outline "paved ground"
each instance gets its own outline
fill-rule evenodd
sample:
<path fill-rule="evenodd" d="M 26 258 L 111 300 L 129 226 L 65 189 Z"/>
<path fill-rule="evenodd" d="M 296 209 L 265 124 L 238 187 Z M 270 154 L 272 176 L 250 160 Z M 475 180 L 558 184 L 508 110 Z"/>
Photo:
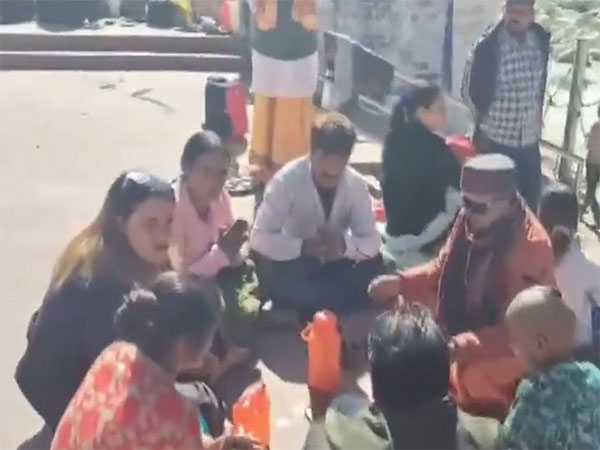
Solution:
<path fill-rule="evenodd" d="M 144 167 L 166 177 L 175 177 L 181 149 L 187 137 L 199 128 L 203 118 L 203 92 L 206 75 L 190 73 L 93 73 L 0 72 L 0 255 L 0 296 L 3 315 L 0 344 L 0 449 L 13 449 L 39 429 L 41 422 L 21 395 L 13 379 L 14 368 L 25 347 L 25 330 L 29 317 L 40 303 L 48 282 L 52 265 L 67 240 L 97 213 L 109 182 L 124 168 Z M 302 343 L 293 334 L 264 337 L 257 344 L 259 353 L 265 362 L 260 365 L 271 392 L 275 422 L 274 448 L 295 448 L 289 444 L 302 441 L 307 426 L 302 415 L 308 395 L 304 386 L 305 360 Z M 251 200 L 238 200 L 235 206 L 238 213 L 249 217 L 252 209 Z"/>
<path fill-rule="evenodd" d="M 14 449 L 39 429 L 42 422 L 24 400 L 12 378 L 15 366 L 25 347 L 25 329 L 30 315 L 40 303 L 48 282 L 52 265 L 67 240 L 96 214 L 110 181 L 124 168 L 144 167 L 166 177 L 175 177 L 181 148 L 186 138 L 201 126 L 203 110 L 203 91 L 206 75 L 193 73 L 92 73 L 0 72 L 0 299 L 3 311 L 0 340 L 0 449 Z M 306 362 L 303 345 L 293 333 L 262 336 L 255 345 L 262 360 L 259 366 L 271 393 L 275 432 L 273 448 L 299 448 L 307 428 L 303 415 L 307 400 L 304 378 Z M 379 159 L 379 148 L 368 142 L 362 142 L 354 159 L 366 161 Z M 251 200 L 237 200 L 235 206 L 237 213 L 247 216 L 251 215 Z M 600 252 L 598 242 L 586 235 L 586 243 L 600 261 Z M 358 384 L 366 389 L 367 381 L 363 376 Z M 349 376 L 349 389 L 355 384 Z M 237 378 L 253 375 L 240 373 Z"/>

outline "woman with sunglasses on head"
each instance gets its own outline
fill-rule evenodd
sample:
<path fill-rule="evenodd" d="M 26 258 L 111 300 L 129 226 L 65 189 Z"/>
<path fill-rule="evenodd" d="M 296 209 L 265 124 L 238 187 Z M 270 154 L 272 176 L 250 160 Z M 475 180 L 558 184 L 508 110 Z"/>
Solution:
<path fill-rule="evenodd" d="M 552 247 L 547 234 L 533 212 L 529 210 L 518 193 L 515 165 L 510 158 L 499 154 L 486 154 L 469 159 L 463 168 L 461 183 L 463 207 L 445 245 L 437 257 L 427 264 L 395 274 L 378 278 L 370 285 L 370 294 L 375 300 L 394 305 L 401 294 L 405 301 L 423 303 L 436 313 L 436 319 L 449 338 L 454 361 L 451 370 L 452 391 L 460 407 L 467 412 L 502 419 L 510 406 L 516 385 L 525 372 L 523 366 L 515 357 L 509 345 L 503 319 L 505 311 L 511 301 L 519 292 L 533 285 L 555 285 Z"/>
<path fill-rule="evenodd" d="M 54 431 L 65 409 L 93 361 L 115 337 L 114 316 L 126 296 L 134 286 L 148 286 L 158 274 L 169 267 L 168 251 L 175 198 L 170 184 L 144 171 L 129 171 L 121 174 L 110 186 L 102 208 L 96 219 L 73 238 L 57 261 L 48 289 L 41 306 L 31 319 L 27 335 L 28 345 L 16 371 L 16 380 L 22 392 L 50 429 Z"/>
<path fill-rule="evenodd" d="M 384 252 L 387 258 L 393 260 L 397 268 L 408 268 L 427 261 L 437 252 L 452 225 L 460 207 L 459 183 L 460 175 L 460 164 L 442 138 L 437 134 L 446 124 L 446 110 L 443 90 L 438 86 L 425 84 L 411 88 L 395 106 L 383 150 L 383 177 L 382 186 L 384 203 L 387 219 Z"/>
<path fill-rule="evenodd" d="M 56 431 L 51 449 L 219 449 L 259 449 L 251 440 L 240 437 L 220 437 L 214 440 L 209 437 L 209 426 L 204 415 L 200 415 L 196 404 L 185 399 L 174 387 L 177 374 L 201 365 L 211 345 L 217 326 L 217 316 L 210 304 L 211 292 L 192 280 L 182 278 L 173 272 L 161 274 L 149 289 L 135 289 L 118 309 L 115 317 L 116 341 L 106 348 L 94 362 L 68 406 Z"/>

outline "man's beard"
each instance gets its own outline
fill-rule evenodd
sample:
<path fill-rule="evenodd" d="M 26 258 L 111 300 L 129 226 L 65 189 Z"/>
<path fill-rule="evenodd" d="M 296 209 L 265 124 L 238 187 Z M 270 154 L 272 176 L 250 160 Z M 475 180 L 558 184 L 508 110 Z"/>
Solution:
<path fill-rule="evenodd" d="M 494 228 L 495 222 L 488 224 L 484 227 L 476 226 L 473 219 L 467 216 L 466 219 L 466 225 L 468 233 L 475 239 L 479 239 L 483 238 L 488 234 L 490 230 Z"/>
<path fill-rule="evenodd" d="M 509 34 L 510 35 L 516 38 L 521 38 L 525 35 L 527 30 L 525 28 L 521 28 L 519 23 L 514 21 L 512 22 L 506 22 L 505 25 L 506 30 Z"/>

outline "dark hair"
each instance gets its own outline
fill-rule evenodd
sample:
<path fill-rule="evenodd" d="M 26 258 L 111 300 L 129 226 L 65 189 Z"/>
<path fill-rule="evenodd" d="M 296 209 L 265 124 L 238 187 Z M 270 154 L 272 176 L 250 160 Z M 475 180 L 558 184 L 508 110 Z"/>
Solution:
<path fill-rule="evenodd" d="M 396 104 L 392 113 L 390 124 L 390 129 L 393 131 L 401 129 L 410 123 L 416 120 L 415 114 L 420 107 L 429 108 L 442 93 L 441 88 L 436 85 L 424 84 L 417 86 L 412 86 L 409 91 L 402 95 L 400 100 Z"/>
<path fill-rule="evenodd" d="M 535 0 L 506 0 L 506 5 L 505 5 L 508 9 L 508 7 L 516 4 L 523 5 L 531 6 L 533 9 L 535 5 Z"/>
<path fill-rule="evenodd" d="M 116 313 L 115 317 L 116 337 L 134 344 L 145 354 L 156 362 L 161 363 L 171 350 L 176 341 L 183 338 L 199 349 L 209 339 L 216 326 L 217 318 L 215 310 L 210 304 L 207 292 L 203 291 L 200 285 L 188 280 L 184 281 L 174 272 L 168 272 L 159 276 L 149 290 L 143 289 L 138 289 L 131 292 Z"/>
<path fill-rule="evenodd" d="M 221 140 L 215 132 L 207 130 L 193 134 L 186 143 L 180 160 L 180 167 L 182 172 L 185 172 L 191 168 L 198 158 L 212 151 L 221 151 L 224 155 L 228 155 L 226 151 L 223 148 Z"/>
<path fill-rule="evenodd" d="M 150 198 L 161 198 L 174 202 L 175 196 L 171 185 L 166 181 L 143 170 L 131 170 L 123 172 L 114 180 L 109 189 L 102 208 L 95 220 L 86 227 L 71 240 L 59 258 L 54 269 L 50 285 L 50 291 L 56 291 L 76 273 L 83 272 L 87 276 L 92 276 L 99 269 L 102 262 L 109 253 L 118 254 L 123 257 L 116 261 L 109 261 L 109 265 L 122 264 L 136 260 L 124 235 L 120 223 L 127 220 L 142 202 Z"/>
<path fill-rule="evenodd" d="M 574 192 L 567 185 L 555 183 L 551 185 L 543 192 L 538 211 L 540 221 L 550 236 L 555 257 L 559 259 L 566 253 L 570 246 L 578 226 L 579 210 L 578 200 Z"/>
<path fill-rule="evenodd" d="M 320 115 L 316 118 L 312 126 L 311 133 L 311 148 L 326 153 L 345 157 L 349 157 L 356 142 L 357 137 L 356 132 L 350 120 L 342 114 L 333 112 Z"/>
<path fill-rule="evenodd" d="M 170 183 L 148 172 L 140 170 L 133 170 L 121 173 L 110 187 L 107 196 L 107 203 L 112 213 L 121 219 L 125 220 L 135 211 L 139 204 L 151 197 L 159 197 L 174 201 L 175 197 L 173 189 Z"/>
<path fill-rule="evenodd" d="M 369 337 L 369 355 L 373 394 L 375 401 L 382 410 L 390 412 L 406 410 L 429 400 L 445 398 L 449 387 L 449 370 L 450 364 L 448 347 L 440 330 L 428 310 L 416 305 L 403 310 L 383 313 L 376 320 L 374 328 Z"/>
<path fill-rule="evenodd" d="M 223 143 L 231 139 L 233 135 L 233 124 L 230 116 L 225 112 L 215 114 L 208 118 L 202 128 L 206 131 L 211 131 L 215 133 L 220 138 Z"/>

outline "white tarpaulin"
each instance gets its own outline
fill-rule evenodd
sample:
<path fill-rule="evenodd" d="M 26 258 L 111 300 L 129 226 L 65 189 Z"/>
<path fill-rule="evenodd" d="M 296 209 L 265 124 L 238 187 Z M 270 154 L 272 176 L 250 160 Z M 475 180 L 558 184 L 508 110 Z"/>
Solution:
<path fill-rule="evenodd" d="M 348 35 L 366 47 L 381 55 L 393 63 L 399 72 L 406 76 L 427 78 L 437 82 L 441 82 L 444 37 L 447 7 L 450 0 L 338 0 L 337 4 L 336 31 Z"/>
<path fill-rule="evenodd" d="M 440 84 L 451 79 L 451 92 L 455 95 L 459 94 L 466 59 L 473 45 L 487 28 L 499 19 L 504 0 L 320 0 L 321 24 L 326 28 L 349 36 L 361 44 L 389 60 L 403 76 L 424 78 Z M 451 35 L 445 35 L 448 23 L 448 5 L 453 4 Z M 444 45 L 447 37 L 447 49 L 453 57 L 447 59 L 448 64 L 444 67 Z"/>

